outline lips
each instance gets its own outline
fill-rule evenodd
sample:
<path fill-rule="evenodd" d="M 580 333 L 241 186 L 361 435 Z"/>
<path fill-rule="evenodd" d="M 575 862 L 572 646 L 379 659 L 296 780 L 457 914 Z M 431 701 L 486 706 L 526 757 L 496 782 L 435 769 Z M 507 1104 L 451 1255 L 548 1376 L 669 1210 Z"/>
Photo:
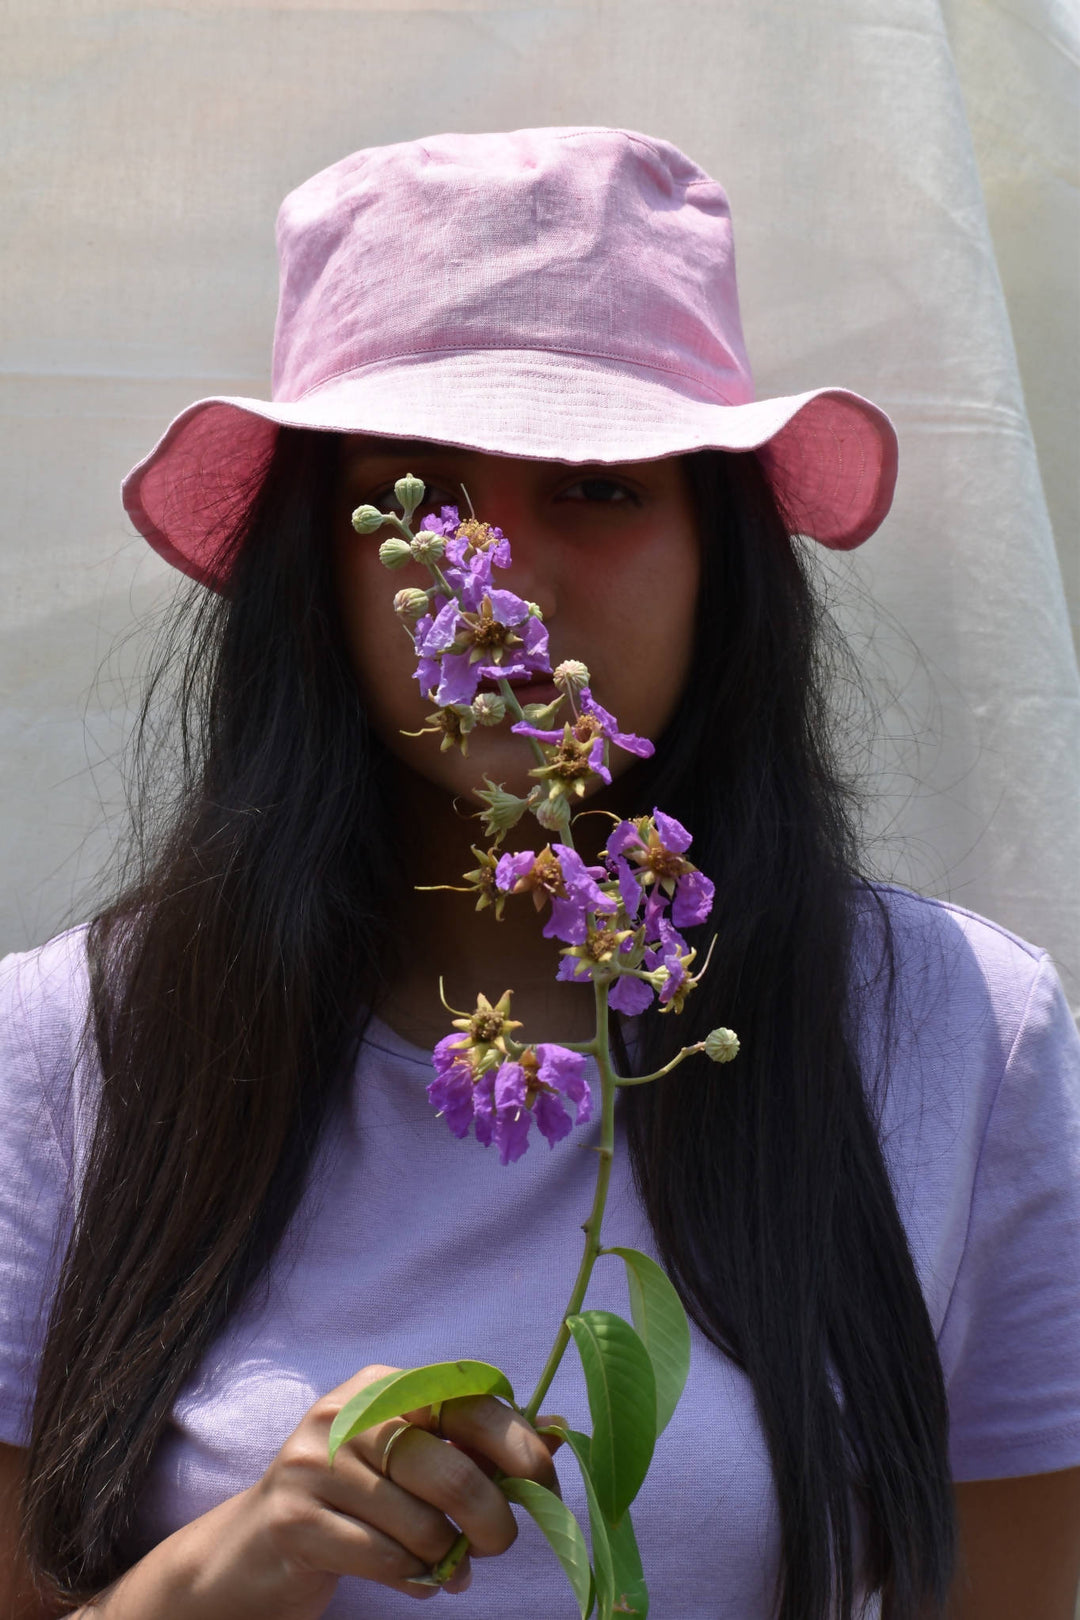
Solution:
<path fill-rule="evenodd" d="M 558 693 L 553 681 L 530 681 L 526 678 L 518 677 L 509 680 L 519 704 L 540 703 L 546 704 L 554 701 Z M 478 691 L 499 692 L 499 682 L 485 678 L 480 681 Z"/>

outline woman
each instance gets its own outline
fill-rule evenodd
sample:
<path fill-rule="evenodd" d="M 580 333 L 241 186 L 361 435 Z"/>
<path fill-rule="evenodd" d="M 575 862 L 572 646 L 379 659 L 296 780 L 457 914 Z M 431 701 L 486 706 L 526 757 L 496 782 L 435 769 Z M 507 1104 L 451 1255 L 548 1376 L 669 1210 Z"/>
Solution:
<path fill-rule="evenodd" d="M 494 1468 L 556 1486 L 552 1445 L 493 1397 L 449 1402 L 364 1431 L 326 1467 L 328 1426 L 346 1398 L 389 1368 L 477 1355 L 529 1387 L 564 1309 L 593 1172 L 588 1125 L 507 1169 L 474 1140 L 455 1142 L 424 1096 L 445 1010 L 506 989 L 531 1040 L 590 1037 L 591 996 L 566 981 L 527 901 L 479 910 L 444 886 L 475 865 L 481 776 L 523 792 L 530 758 L 508 730 L 472 730 L 468 754 L 421 734 L 428 714 L 390 598 L 423 574 L 387 575 L 349 515 L 363 503 L 394 510 L 394 483 L 411 472 L 426 484 L 421 513 L 470 504 L 513 543 L 504 585 L 543 610 L 552 662 L 579 657 L 624 730 L 657 741 L 648 760 L 612 749 L 612 780 L 587 806 L 624 815 L 661 806 L 693 830 L 695 863 L 716 883 L 710 970 L 677 1019 L 648 1010 L 617 1031 L 623 1072 L 647 1073 L 720 1022 L 739 1031 L 740 1059 L 722 1072 L 702 1063 L 623 1094 L 605 1240 L 647 1249 L 665 1264 L 695 1324 L 690 1379 L 634 1510 L 656 1615 L 847 1618 L 874 1592 L 890 1620 L 935 1614 L 1068 1620 L 1080 1559 L 1079 1042 L 1047 956 L 972 914 L 860 879 L 852 811 L 826 730 L 830 639 L 791 533 L 852 547 L 881 524 L 895 481 L 895 435 L 877 407 L 839 388 L 756 402 L 739 328 L 727 203 L 721 188 L 670 144 L 630 131 L 555 129 L 438 137 L 359 152 L 304 184 L 283 205 L 273 401 L 198 401 L 125 483 L 127 510 L 158 550 L 199 582 L 170 649 L 181 665 L 183 780 L 172 794 L 148 755 L 144 862 L 121 896 L 91 924 L 2 964 L 5 1187 L 3 1478 L 24 1530 L 8 1529 L 4 1568 L 16 1620 L 75 1610 L 115 1619 L 394 1616 L 434 1590 L 415 1583 L 464 1529 L 472 1553 L 448 1587 L 470 1616 L 574 1614 L 562 1574 L 530 1524 L 518 1534 Z M 578 1428 L 585 1418 L 581 1376 L 564 1363 L 548 1400 Z M 625 1312 L 620 1274 L 599 1263 L 589 1303 Z M 611 821 L 583 815 L 574 838 L 595 859 Z M 584 1519 L 578 1479 L 561 1468 L 558 1488 Z M 531 818 L 503 846 L 537 846 Z"/>

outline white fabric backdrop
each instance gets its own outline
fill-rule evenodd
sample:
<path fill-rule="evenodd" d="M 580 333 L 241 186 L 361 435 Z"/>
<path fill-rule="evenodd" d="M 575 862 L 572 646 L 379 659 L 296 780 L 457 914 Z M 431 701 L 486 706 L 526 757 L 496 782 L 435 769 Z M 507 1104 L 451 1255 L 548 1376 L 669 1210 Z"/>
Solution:
<path fill-rule="evenodd" d="M 979 910 L 1050 949 L 1074 995 L 1080 994 L 1080 691 L 1064 586 L 1080 623 L 1077 124 L 1080 27 L 1069 0 L 705 0 L 383 0 L 219 0 L 215 3 L 8 0 L 3 27 L 3 239 L 0 643 L 3 885 L 0 950 L 22 947 L 83 916 L 123 808 L 116 758 L 145 633 L 136 614 L 165 600 L 176 578 L 128 528 L 117 497 L 120 479 L 178 409 L 203 393 L 265 393 L 276 295 L 273 216 L 287 189 L 354 148 L 437 132 L 581 123 L 634 127 L 672 140 L 725 184 L 732 201 L 744 322 L 760 395 L 841 383 L 880 401 L 899 427 L 902 465 L 896 507 L 877 537 L 833 570 L 841 613 L 882 696 L 875 862 L 885 874 Z"/>

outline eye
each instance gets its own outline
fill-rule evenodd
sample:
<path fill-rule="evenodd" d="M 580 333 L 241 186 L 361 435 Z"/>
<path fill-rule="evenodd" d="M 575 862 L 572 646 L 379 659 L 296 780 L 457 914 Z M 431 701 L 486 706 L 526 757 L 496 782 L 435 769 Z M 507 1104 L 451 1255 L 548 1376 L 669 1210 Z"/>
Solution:
<path fill-rule="evenodd" d="M 610 506 L 631 504 L 640 505 L 640 499 L 634 491 L 618 480 L 598 476 L 581 479 L 564 490 L 560 498 L 566 498 L 573 490 L 585 490 L 587 504 L 601 504 Z M 619 499 L 607 498 L 613 490 Z"/>

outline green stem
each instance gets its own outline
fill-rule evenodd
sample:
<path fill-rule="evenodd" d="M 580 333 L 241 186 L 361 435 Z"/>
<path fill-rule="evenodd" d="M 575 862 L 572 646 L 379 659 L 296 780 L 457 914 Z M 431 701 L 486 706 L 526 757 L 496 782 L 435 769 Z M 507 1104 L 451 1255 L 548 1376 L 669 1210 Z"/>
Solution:
<path fill-rule="evenodd" d="M 610 1059 L 608 1029 L 607 984 L 594 983 L 597 1015 L 595 1054 L 601 1078 L 601 1138 L 596 1187 L 591 1213 L 583 1226 L 585 1234 L 585 1247 L 577 1276 L 552 1349 L 533 1394 L 522 1414 L 530 1424 L 534 1424 L 542 1401 L 555 1375 L 570 1338 L 565 1318 L 577 1313 L 581 1308 L 593 1267 L 600 1250 L 601 1225 L 608 1191 L 614 1150 L 614 1107 L 616 1082 Z"/>
<path fill-rule="evenodd" d="M 509 681 L 504 678 L 498 682 L 500 693 L 514 715 L 516 721 L 521 721 L 525 719 L 524 711 L 517 698 Z M 534 756 L 540 766 L 546 765 L 547 761 L 539 741 L 535 738 L 528 739 L 533 750 Z"/>
<path fill-rule="evenodd" d="M 614 1076 L 614 1084 L 620 1088 L 638 1085 L 654 1081 L 668 1074 L 684 1061 L 687 1057 L 705 1051 L 704 1042 L 700 1042 L 691 1046 L 685 1047 L 667 1064 L 653 1073 L 647 1075 L 626 1077 Z"/>

